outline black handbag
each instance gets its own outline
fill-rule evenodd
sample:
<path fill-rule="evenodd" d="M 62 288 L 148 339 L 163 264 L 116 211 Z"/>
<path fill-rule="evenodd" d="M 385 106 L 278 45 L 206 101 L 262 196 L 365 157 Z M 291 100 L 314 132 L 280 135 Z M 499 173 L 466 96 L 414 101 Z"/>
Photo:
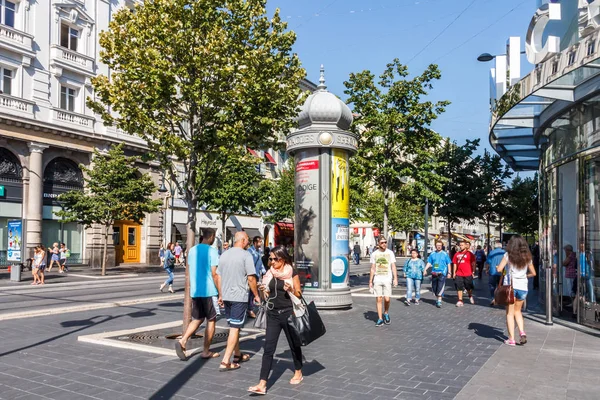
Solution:
<path fill-rule="evenodd" d="M 306 306 L 306 310 L 302 316 L 297 317 L 292 313 L 288 319 L 288 325 L 292 328 L 294 343 L 301 346 L 306 346 L 322 336 L 326 333 L 326 329 L 314 303 L 306 304 L 305 298 L 301 298 L 302 303 Z"/>

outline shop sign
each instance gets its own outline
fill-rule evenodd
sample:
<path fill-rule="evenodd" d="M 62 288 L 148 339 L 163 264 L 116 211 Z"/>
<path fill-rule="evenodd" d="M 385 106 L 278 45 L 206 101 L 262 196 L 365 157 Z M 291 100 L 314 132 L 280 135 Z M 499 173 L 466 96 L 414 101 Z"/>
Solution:
<path fill-rule="evenodd" d="M 21 262 L 22 231 L 22 220 L 9 220 L 7 224 L 8 226 L 8 232 L 7 261 Z"/>
<path fill-rule="evenodd" d="M 360 234 L 359 233 L 359 228 L 353 228 L 353 233 L 356 235 Z"/>
<path fill-rule="evenodd" d="M 375 237 L 379 237 L 380 236 L 380 232 L 379 228 L 373 228 L 373 234 Z"/>
<path fill-rule="evenodd" d="M 5 186 L 0 186 L 0 197 L 4 197 L 5 195 Z"/>

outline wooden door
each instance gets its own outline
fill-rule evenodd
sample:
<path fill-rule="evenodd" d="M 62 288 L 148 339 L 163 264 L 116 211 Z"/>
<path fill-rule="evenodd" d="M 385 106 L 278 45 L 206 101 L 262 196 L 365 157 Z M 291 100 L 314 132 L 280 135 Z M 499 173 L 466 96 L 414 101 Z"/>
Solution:
<path fill-rule="evenodd" d="M 130 221 L 120 221 L 113 226 L 113 237 L 115 245 L 115 253 L 116 263 L 140 263 L 140 249 L 141 229 L 140 225 Z"/>

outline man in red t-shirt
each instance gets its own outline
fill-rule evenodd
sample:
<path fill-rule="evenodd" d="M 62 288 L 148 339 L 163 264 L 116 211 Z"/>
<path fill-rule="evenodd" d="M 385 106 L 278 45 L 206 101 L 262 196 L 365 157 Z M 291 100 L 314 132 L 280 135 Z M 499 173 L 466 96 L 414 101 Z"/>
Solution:
<path fill-rule="evenodd" d="M 473 281 L 475 270 L 476 260 L 474 254 L 468 250 L 468 245 L 467 241 L 461 241 L 459 245 L 461 250 L 454 255 L 452 269 L 452 276 L 455 280 L 455 285 L 458 295 L 458 301 L 456 304 L 457 307 L 462 307 L 464 304 L 462 300 L 463 298 L 463 290 L 467 290 L 471 304 L 475 303 L 472 293 L 474 288 Z"/>

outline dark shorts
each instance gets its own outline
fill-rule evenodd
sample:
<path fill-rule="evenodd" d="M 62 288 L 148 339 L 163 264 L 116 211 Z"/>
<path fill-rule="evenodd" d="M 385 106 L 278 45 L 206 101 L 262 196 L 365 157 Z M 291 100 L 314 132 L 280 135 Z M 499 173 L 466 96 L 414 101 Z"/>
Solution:
<path fill-rule="evenodd" d="M 63 266 L 66 264 L 67 259 L 65 258 L 61 258 L 60 261 L 60 265 Z"/>
<path fill-rule="evenodd" d="M 225 315 L 227 319 L 229 326 L 233 328 L 243 328 L 245 321 L 246 315 L 248 308 L 248 302 L 242 302 L 224 301 Z"/>
<path fill-rule="evenodd" d="M 202 320 L 206 319 L 211 321 L 216 319 L 216 311 L 213 302 L 212 297 L 200 297 L 196 298 L 192 298 L 192 320 Z"/>
<path fill-rule="evenodd" d="M 456 276 L 455 279 L 455 286 L 457 291 L 468 290 L 473 290 L 474 288 L 473 281 L 473 277 L 471 276 Z"/>

